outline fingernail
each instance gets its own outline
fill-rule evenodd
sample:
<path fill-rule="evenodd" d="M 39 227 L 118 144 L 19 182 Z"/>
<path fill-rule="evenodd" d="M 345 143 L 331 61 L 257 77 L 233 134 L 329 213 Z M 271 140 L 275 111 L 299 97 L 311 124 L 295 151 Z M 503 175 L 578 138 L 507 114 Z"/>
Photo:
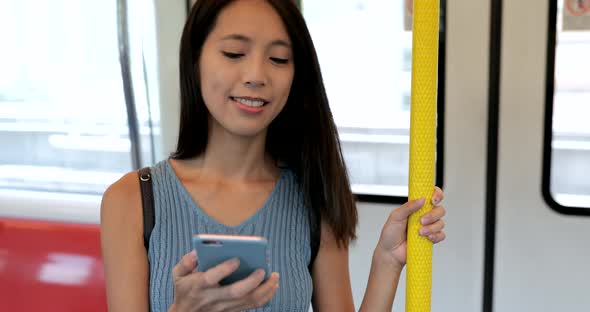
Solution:
<path fill-rule="evenodd" d="M 421 220 L 421 224 L 423 225 L 428 224 L 429 220 L 427 217 L 422 217 Z"/>
<path fill-rule="evenodd" d="M 258 277 L 264 277 L 265 273 L 265 271 L 261 269 L 257 269 L 255 273 L 257 276 Z"/>
<path fill-rule="evenodd" d="M 440 201 L 440 198 L 437 198 L 433 197 L 431 201 L 431 202 L 433 205 L 437 205 Z"/>
<path fill-rule="evenodd" d="M 231 264 L 236 266 L 239 265 L 240 262 L 238 258 L 234 258 L 232 259 L 231 260 Z"/>
<path fill-rule="evenodd" d="M 422 227 L 419 231 L 420 236 L 421 235 L 424 235 L 428 233 L 427 229 L 423 228 Z"/>
<path fill-rule="evenodd" d="M 197 255 L 196 250 L 192 250 L 189 254 L 189 256 L 192 261 L 196 261 L 197 259 Z"/>

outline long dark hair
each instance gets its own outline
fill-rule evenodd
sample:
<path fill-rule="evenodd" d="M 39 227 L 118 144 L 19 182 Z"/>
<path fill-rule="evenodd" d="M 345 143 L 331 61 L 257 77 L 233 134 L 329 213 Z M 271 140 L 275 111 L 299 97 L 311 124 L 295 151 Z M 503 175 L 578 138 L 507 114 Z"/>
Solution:
<path fill-rule="evenodd" d="M 321 219 L 329 225 L 339 245 L 347 246 L 350 241 L 356 239 L 356 227 L 358 219 L 354 197 L 351 191 L 348 177 L 342 154 L 337 131 L 328 102 L 317 56 L 309 31 L 299 10 L 291 0 L 266 0 L 274 8 L 283 21 L 292 42 L 294 65 L 294 76 L 288 100 L 282 111 L 270 125 L 267 134 L 266 147 L 269 154 L 295 172 L 302 188 L 307 206 L 321 215 Z M 180 128 L 177 149 L 171 156 L 176 159 L 185 159 L 195 157 L 204 152 L 207 145 L 208 133 L 208 112 L 202 97 L 199 76 L 199 59 L 204 41 L 212 30 L 220 11 L 234 0 L 198 0 L 191 11 L 183 31 L 180 49 L 180 75 L 181 105 Z"/>

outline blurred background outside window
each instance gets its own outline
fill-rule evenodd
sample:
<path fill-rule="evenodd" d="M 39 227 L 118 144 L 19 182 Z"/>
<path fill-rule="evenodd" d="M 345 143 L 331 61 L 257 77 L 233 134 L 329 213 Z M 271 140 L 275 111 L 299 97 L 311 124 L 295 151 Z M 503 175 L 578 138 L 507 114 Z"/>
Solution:
<path fill-rule="evenodd" d="M 133 169 L 126 109 L 118 47 L 117 0 L 92 1 L 88 0 L 4 0 L 0 5 L 0 40 L 2 44 L 0 63 L 0 188 L 99 194 L 125 172 Z M 146 161 L 150 160 L 155 144 L 150 144 L 158 134 L 158 110 L 151 109 L 152 117 L 150 122 L 148 98 L 157 98 L 155 87 L 148 91 L 149 77 L 154 77 L 155 51 L 153 8 L 136 1 L 128 1 L 128 10 L 133 13 L 128 26 L 133 88 L 141 137 L 148 143 L 142 144 Z"/>
<path fill-rule="evenodd" d="M 553 97 L 553 116 L 552 159 L 550 174 L 550 190 L 555 200 L 561 205 L 573 207 L 590 207 L 590 73 L 590 1 L 566 0 L 558 0 L 556 49 L 555 54 L 555 85 Z"/>

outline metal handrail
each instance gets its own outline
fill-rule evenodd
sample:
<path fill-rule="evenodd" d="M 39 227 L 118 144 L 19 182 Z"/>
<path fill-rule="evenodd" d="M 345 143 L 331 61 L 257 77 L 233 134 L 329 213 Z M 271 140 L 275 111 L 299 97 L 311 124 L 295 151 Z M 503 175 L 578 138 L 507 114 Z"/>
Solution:
<path fill-rule="evenodd" d="M 129 131 L 129 137 L 131 145 L 131 151 L 132 165 L 134 169 L 138 169 L 142 167 L 139 130 L 136 106 L 130 65 L 129 40 L 128 30 L 129 30 L 127 10 L 127 0 L 117 0 L 117 18 L 118 40 L 118 47 L 124 93 L 126 106 Z"/>

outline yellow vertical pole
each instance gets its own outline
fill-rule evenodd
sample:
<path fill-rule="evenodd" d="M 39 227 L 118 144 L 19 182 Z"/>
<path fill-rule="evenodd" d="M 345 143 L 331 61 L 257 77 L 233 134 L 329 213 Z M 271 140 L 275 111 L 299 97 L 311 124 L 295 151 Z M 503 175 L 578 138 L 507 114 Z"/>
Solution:
<path fill-rule="evenodd" d="M 427 239 L 418 235 L 421 216 L 433 208 L 430 200 L 432 196 L 435 176 L 436 118 L 437 90 L 438 48 L 439 18 L 439 0 L 413 0 L 413 9 L 412 75 L 411 92 L 410 156 L 409 181 L 409 200 L 425 197 L 426 201 L 424 207 L 409 217 L 408 224 L 408 243 L 406 289 L 406 312 L 429 312 L 431 307 L 432 265 L 432 243 Z"/>

